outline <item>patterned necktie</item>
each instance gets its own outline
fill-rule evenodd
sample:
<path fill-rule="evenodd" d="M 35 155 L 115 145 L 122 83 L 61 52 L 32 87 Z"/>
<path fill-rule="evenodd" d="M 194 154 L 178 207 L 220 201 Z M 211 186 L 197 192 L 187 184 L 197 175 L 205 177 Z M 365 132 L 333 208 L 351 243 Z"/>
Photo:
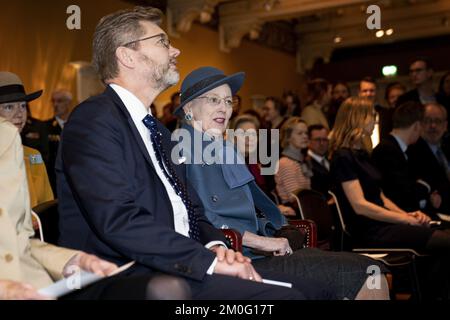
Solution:
<path fill-rule="evenodd" d="M 156 120 L 152 115 L 147 115 L 142 121 L 146 127 L 150 130 L 150 137 L 157 161 L 162 171 L 176 193 L 182 200 L 187 210 L 189 225 L 189 237 L 195 240 L 199 240 L 199 230 L 196 216 L 194 210 L 194 208 L 189 198 L 185 187 L 183 183 L 181 183 L 169 160 L 162 144 L 162 135 L 157 126 Z"/>
<path fill-rule="evenodd" d="M 440 147 L 438 147 L 436 151 L 436 157 L 438 161 L 446 173 L 447 175 L 447 177 L 450 181 L 450 170 L 448 161 L 444 153 Z"/>

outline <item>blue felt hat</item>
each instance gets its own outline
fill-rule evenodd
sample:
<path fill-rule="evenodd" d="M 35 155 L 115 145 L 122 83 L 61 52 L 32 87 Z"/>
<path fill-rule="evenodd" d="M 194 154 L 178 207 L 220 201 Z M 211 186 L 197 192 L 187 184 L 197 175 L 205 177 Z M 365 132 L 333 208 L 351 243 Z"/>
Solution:
<path fill-rule="evenodd" d="M 227 76 L 219 69 L 212 67 L 201 67 L 189 73 L 183 81 L 181 87 L 180 100 L 180 104 L 173 114 L 179 114 L 182 110 L 185 104 L 200 96 L 204 93 L 224 84 L 228 84 L 233 95 L 238 92 L 242 85 L 245 77 L 245 73 L 241 72 L 228 76 Z"/>

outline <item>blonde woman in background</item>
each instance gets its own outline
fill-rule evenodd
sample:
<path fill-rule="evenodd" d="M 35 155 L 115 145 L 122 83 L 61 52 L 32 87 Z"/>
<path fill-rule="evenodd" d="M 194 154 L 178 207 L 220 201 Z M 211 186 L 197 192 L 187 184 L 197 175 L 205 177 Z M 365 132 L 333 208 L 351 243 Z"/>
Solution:
<path fill-rule="evenodd" d="M 294 200 L 290 195 L 298 189 L 311 189 L 311 178 L 313 174 L 311 166 L 305 159 L 304 151 L 308 148 L 308 130 L 306 122 L 299 117 L 292 117 L 281 127 L 281 144 L 283 149 L 279 163 L 279 170 L 275 176 L 276 188 L 278 194 L 284 204 L 288 204 L 295 207 Z"/>

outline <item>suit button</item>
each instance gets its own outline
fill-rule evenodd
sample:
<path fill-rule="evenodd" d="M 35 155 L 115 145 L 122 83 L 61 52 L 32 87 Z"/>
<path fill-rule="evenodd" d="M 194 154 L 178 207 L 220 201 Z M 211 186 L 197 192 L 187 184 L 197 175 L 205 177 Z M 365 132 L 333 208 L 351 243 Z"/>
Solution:
<path fill-rule="evenodd" d="M 13 260 L 13 256 L 10 254 L 6 254 L 5 257 L 4 256 L 6 262 L 9 263 Z"/>
<path fill-rule="evenodd" d="M 211 199 L 213 202 L 217 202 L 219 199 L 217 195 L 215 195 L 211 197 Z"/>

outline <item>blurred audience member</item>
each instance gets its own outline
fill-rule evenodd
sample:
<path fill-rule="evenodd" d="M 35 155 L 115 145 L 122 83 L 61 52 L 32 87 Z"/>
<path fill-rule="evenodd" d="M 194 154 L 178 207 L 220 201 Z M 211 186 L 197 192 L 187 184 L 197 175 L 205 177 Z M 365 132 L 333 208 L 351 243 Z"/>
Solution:
<path fill-rule="evenodd" d="M 237 94 L 235 95 L 233 95 L 233 109 L 232 114 L 230 120 L 231 121 L 239 115 L 241 110 L 242 104 L 242 98 Z"/>
<path fill-rule="evenodd" d="M 365 136 L 364 143 L 368 149 L 370 149 L 378 144 L 380 140 L 380 116 L 379 114 L 382 109 L 380 105 L 376 104 L 377 90 L 377 86 L 375 80 L 371 77 L 364 77 L 360 82 L 359 86 L 359 90 L 358 97 L 365 98 L 369 100 L 374 103 L 375 115 L 375 126 L 371 136 Z"/>
<path fill-rule="evenodd" d="M 180 92 L 176 92 L 171 95 L 171 102 L 170 102 L 163 107 L 163 113 L 161 118 L 160 119 L 161 122 L 172 132 L 177 128 L 178 124 L 178 119 L 173 113 L 176 108 L 180 105 Z M 154 113 L 155 117 L 157 113 Z M 153 114 L 153 110 L 152 113 Z"/>
<path fill-rule="evenodd" d="M 439 84 L 439 89 L 437 95 L 437 101 L 446 108 L 447 112 L 447 116 L 449 114 L 450 110 L 450 72 L 446 72 L 442 77 Z"/>
<path fill-rule="evenodd" d="M 425 113 L 422 125 L 421 137 L 416 144 L 411 146 L 408 151 L 408 155 L 413 169 L 417 177 L 423 180 L 430 185 L 432 191 L 436 191 L 441 195 L 442 202 L 436 211 L 450 215 L 450 146 L 443 143 L 442 139 L 447 127 L 447 110 L 441 105 L 433 103 L 425 105 Z"/>
<path fill-rule="evenodd" d="M 274 201 L 277 201 L 272 193 L 273 189 L 269 188 L 272 186 L 271 181 L 267 181 L 267 176 L 261 174 L 261 164 L 257 161 L 258 157 L 257 155 L 258 149 L 258 131 L 260 128 L 260 121 L 255 117 L 250 115 L 244 114 L 237 117 L 229 129 L 235 130 L 235 141 L 232 142 L 236 144 L 237 149 L 245 158 L 246 165 L 253 176 L 254 176 L 256 184 L 260 187 L 263 192 Z M 279 210 L 285 215 L 295 215 L 295 211 L 291 208 L 283 205 L 278 205 Z"/>
<path fill-rule="evenodd" d="M 60 89 L 53 92 L 51 101 L 53 105 L 54 111 L 54 119 L 58 123 L 54 124 L 59 127 L 59 134 L 64 127 L 64 126 L 70 114 L 72 103 L 73 98 L 71 93 L 68 90 Z"/>
<path fill-rule="evenodd" d="M 276 188 L 278 194 L 283 204 L 287 204 L 296 208 L 295 200 L 290 195 L 298 189 L 311 189 L 311 178 L 313 174 L 310 163 L 307 163 L 304 153 L 308 146 L 308 128 L 305 121 L 298 117 L 292 117 L 281 127 L 281 143 L 283 150 L 279 163 L 279 169 L 275 176 Z"/>
<path fill-rule="evenodd" d="M 339 108 L 343 101 L 345 101 L 351 95 L 351 91 L 350 88 L 347 83 L 343 82 L 336 82 L 332 88 L 332 92 L 331 101 L 326 113 L 330 128 L 332 128 L 334 124 L 335 118 Z"/>
<path fill-rule="evenodd" d="M 48 153 L 47 169 L 51 185 L 54 193 L 56 193 L 56 183 L 55 164 L 62 132 L 70 114 L 73 101 L 72 94 L 68 90 L 58 89 L 52 93 L 52 99 L 51 99 L 54 111 L 54 118 L 47 121 L 47 134 L 49 154 Z"/>
<path fill-rule="evenodd" d="M 361 97 L 366 98 L 370 100 L 375 103 L 377 91 L 377 88 L 376 83 L 374 79 L 370 77 L 365 77 L 360 81 L 359 86 L 359 91 L 358 96 Z"/>
<path fill-rule="evenodd" d="M 387 107 L 392 109 L 396 107 L 396 105 L 398 98 L 406 92 L 406 89 L 404 85 L 403 85 L 399 82 L 391 82 L 386 86 L 385 95 L 385 99 L 387 103 Z"/>
<path fill-rule="evenodd" d="M 302 119 L 306 122 L 307 125 L 321 124 L 329 129 L 328 121 L 325 115 L 323 110 L 325 106 L 329 105 L 331 98 L 331 86 L 327 80 L 321 79 L 315 79 L 308 82 L 308 104 L 302 112 L 301 115 Z"/>
<path fill-rule="evenodd" d="M 392 82 L 387 85 L 385 92 L 385 99 L 388 105 L 376 107 L 379 117 L 379 121 L 380 139 L 382 140 L 388 138 L 393 128 L 392 120 L 396 105 L 398 97 L 405 93 L 406 89 L 401 83 L 397 82 Z"/>
<path fill-rule="evenodd" d="M 416 181 L 415 174 L 410 168 L 407 153 L 409 146 L 417 142 L 421 131 L 421 124 L 424 114 L 423 106 L 419 102 L 409 101 L 399 106 L 395 111 L 393 118 L 393 129 L 390 135 L 382 141 L 372 152 L 372 159 L 375 165 L 381 173 L 382 179 L 381 185 L 385 195 L 402 209 L 409 212 L 427 209 L 427 206 L 439 207 L 441 202 L 441 196 L 436 192 L 432 192 L 429 186 L 421 181 Z"/>
<path fill-rule="evenodd" d="M 282 99 L 283 97 L 283 103 L 285 104 L 286 108 L 286 117 L 294 116 L 298 116 L 300 115 L 301 107 L 300 100 L 297 94 L 292 91 L 287 91 L 283 94 Z"/>
<path fill-rule="evenodd" d="M 309 145 L 307 154 L 312 166 L 313 175 L 311 178 L 311 185 L 312 189 L 318 191 L 327 196 L 331 186 L 329 172 L 330 168 L 330 164 L 327 157 L 329 142 L 328 136 L 330 131 L 322 125 L 313 125 L 308 127 Z"/>
<path fill-rule="evenodd" d="M 285 116 L 286 108 L 283 104 L 278 98 L 274 97 L 267 97 L 263 109 L 263 118 L 266 122 L 270 123 L 270 127 L 273 129 L 280 129 L 283 124 L 286 120 Z"/>
<path fill-rule="evenodd" d="M 409 68 L 410 79 L 412 83 L 415 88 L 407 92 L 398 98 L 397 105 L 399 105 L 407 101 L 415 101 L 423 104 L 424 105 L 428 103 L 436 102 L 436 96 L 433 87 L 432 79 L 433 77 L 433 69 L 431 64 L 429 60 L 425 58 L 418 58 L 412 62 Z"/>

